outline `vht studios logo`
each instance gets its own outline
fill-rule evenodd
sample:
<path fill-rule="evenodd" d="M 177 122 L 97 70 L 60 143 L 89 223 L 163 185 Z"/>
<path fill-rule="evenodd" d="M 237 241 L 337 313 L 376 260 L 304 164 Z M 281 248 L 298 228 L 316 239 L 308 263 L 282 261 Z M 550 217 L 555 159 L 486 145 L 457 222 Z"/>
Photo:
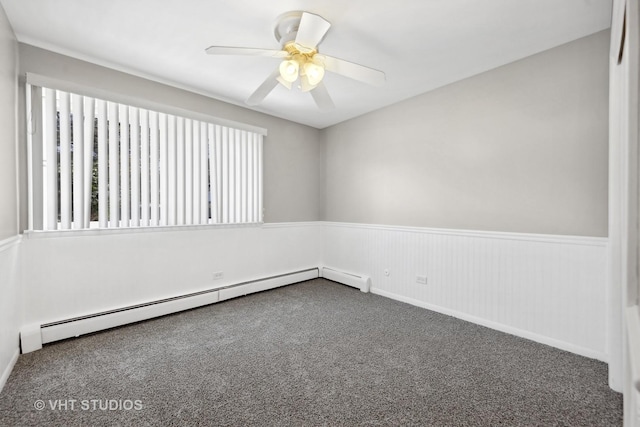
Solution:
<path fill-rule="evenodd" d="M 54 400 L 36 400 L 34 403 L 34 408 L 39 411 L 46 409 L 56 411 L 73 411 L 77 410 L 88 411 L 127 411 L 134 410 L 138 411 L 143 409 L 143 405 L 141 400 L 121 399 L 56 399 Z"/>

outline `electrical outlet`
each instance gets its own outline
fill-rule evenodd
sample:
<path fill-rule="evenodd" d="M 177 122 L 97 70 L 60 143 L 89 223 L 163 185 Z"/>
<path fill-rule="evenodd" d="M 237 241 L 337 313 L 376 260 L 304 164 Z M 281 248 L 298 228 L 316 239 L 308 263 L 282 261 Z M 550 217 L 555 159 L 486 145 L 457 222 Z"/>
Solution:
<path fill-rule="evenodd" d="M 223 278 L 223 272 L 219 271 L 221 272 L 214 272 L 213 277 L 214 280 L 218 280 Z"/>
<path fill-rule="evenodd" d="M 416 278 L 416 282 L 420 284 L 427 284 L 427 276 L 421 275 L 417 275 Z"/>

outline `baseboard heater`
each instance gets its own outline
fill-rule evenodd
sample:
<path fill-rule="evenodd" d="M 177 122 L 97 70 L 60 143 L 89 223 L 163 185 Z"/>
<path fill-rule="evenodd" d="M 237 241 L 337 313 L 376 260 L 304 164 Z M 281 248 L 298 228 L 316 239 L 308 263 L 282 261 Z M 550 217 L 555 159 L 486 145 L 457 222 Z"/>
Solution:
<path fill-rule="evenodd" d="M 371 281 L 370 277 L 341 271 L 330 267 L 322 267 L 320 270 L 320 276 L 326 279 L 347 285 L 352 287 L 357 288 L 366 293 L 370 291 L 371 285 Z"/>
<path fill-rule="evenodd" d="M 319 277 L 319 269 L 314 267 L 309 269 L 218 287 L 203 291 L 120 308 L 116 309 L 39 325 L 31 325 L 23 328 L 20 333 L 21 347 L 22 354 L 41 349 L 43 344 L 78 336 L 148 319 L 182 311 L 227 300 L 232 298 L 279 287 Z"/>

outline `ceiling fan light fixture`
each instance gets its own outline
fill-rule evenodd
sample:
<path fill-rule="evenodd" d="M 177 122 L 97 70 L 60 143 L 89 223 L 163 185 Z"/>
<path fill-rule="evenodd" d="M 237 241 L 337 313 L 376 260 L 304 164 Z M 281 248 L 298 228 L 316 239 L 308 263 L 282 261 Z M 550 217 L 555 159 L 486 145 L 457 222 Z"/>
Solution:
<path fill-rule="evenodd" d="M 282 61 L 279 67 L 280 75 L 282 79 L 290 83 L 292 83 L 296 81 L 298 77 L 299 69 L 299 63 L 292 59 Z"/>
<path fill-rule="evenodd" d="M 291 90 L 294 85 L 303 92 L 311 92 L 312 97 L 320 109 L 329 109 L 335 107 L 323 82 L 326 70 L 349 78 L 376 86 L 381 86 L 385 81 L 385 74 L 379 70 L 329 56 L 319 54 L 318 48 L 332 24 L 319 15 L 303 11 L 294 11 L 283 14 L 278 18 L 274 34 L 281 46 L 280 50 L 245 47 L 211 46 L 205 50 L 209 55 L 244 55 L 280 58 L 280 64 L 253 93 L 245 102 L 252 106 L 260 104 L 271 91 L 275 89 L 279 83 Z"/>
<path fill-rule="evenodd" d="M 307 61 L 303 66 L 304 72 L 307 78 L 310 85 L 315 86 L 321 82 L 324 76 L 325 72 L 324 67 L 311 61 Z"/>

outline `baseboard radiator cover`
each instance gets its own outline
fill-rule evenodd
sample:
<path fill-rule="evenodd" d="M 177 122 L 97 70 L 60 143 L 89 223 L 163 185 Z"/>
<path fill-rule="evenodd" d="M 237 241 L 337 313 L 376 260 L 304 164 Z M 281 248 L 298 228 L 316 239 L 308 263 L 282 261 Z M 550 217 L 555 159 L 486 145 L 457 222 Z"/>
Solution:
<path fill-rule="evenodd" d="M 319 277 L 319 268 L 314 268 L 303 270 L 258 279 L 214 288 L 207 290 L 120 308 L 79 317 L 71 318 L 39 325 L 28 325 L 22 328 L 20 334 L 21 350 L 23 354 L 40 349 L 44 344 L 116 327 L 219 302 L 233 298 L 292 284 Z"/>
<path fill-rule="evenodd" d="M 341 271 L 337 269 L 328 267 L 322 267 L 320 270 L 320 274 L 323 278 L 359 289 L 364 293 L 368 293 L 371 288 L 371 278 L 368 276 L 362 275 Z"/>

